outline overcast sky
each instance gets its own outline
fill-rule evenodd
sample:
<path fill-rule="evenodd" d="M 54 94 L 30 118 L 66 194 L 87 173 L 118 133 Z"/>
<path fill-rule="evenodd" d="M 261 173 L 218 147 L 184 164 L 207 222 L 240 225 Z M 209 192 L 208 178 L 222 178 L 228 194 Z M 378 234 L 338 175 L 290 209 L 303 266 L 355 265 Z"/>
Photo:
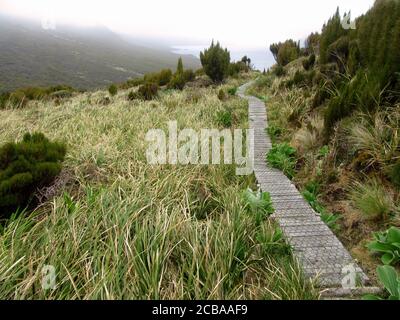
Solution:
<path fill-rule="evenodd" d="M 319 30 L 324 22 L 333 14 L 339 5 L 342 12 L 351 10 L 353 16 L 357 16 L 367 11 L 372 5 L 374 0 L 228 0 L 76 0 L 0 0 L 0 11 L 39 18 L 52 17 L 59 23 L 70 22 L 83 25 L 104 25 L 115 31 L 143 36 L 172 37 L 191 39 L 195 42 L 208 41 L 213 38 L 221 41 L 224 45 L 251 48 L 265 48 L 267 44 L 289 38 L 302 39 L 311 32 Z"/>

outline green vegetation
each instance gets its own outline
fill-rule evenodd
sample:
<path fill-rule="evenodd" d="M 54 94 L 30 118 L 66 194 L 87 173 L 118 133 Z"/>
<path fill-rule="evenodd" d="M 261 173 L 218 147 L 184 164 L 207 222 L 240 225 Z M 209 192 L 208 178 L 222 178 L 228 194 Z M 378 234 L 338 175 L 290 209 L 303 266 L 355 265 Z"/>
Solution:
<path fill-rule="evenodd" d="M 368 249 L 375 253 L 383 254 L 381 258 L 383 264 L 388 265 L 397 265 L 400 261 L 400 229 L 395 227 L 391 227 L 390 229 L 384 232 L 378 232 L 374 234 L 375 241 L 370 242 L 368 245 Z"/>
<path fill-rule="evenodd" d="M 109 86 L 108 90 L 111 96 L 115 96 L 118 92 L 118 89 L 116 85 L 114 84 L 113 84 Z"/>
<path fill-rule="evenodd" d="M 286 143 L 282 144 L 278 144 L 274 146 L 270 151 L 267 156 L 267 160 L 269 164 L 275 168 L 282 170 L 291 180 L 295 173 L 295 168 L 296 160 L 295 156 L 297 151 L 292 147 Z"/>
<path fill-rule="evenodd" d="M 221 82 L 225 79 L 228 74 L 230 62 L 230 54 L 228 50 L 224 49 L 220 46 L 219 42 L 215 45 L 213 41 L 210 47 L 200 54 L 200 59 L 205 73 L 215 82 Z"/>
<path fill-rule="evenodd" d="M 61 163 L 64 159 L 66 151 L 65 145 L 57 142 L 50 142 L 42 133 L 35 133 L 31 134 L 25 134 L 22 141 L 17 143 L 7 143 L 0 148 L 0 219 L 8 218 L 18 209 L 22 210 L 31 203 L 33 194 L 38 188 L 42 188 L 49 185 L 61 171 L 62 167 Z"/>
<path fill-rule="evenodd" d="M 58 85 L 59 86 L 45 87 L 30 87 L 26 88 L 18 89 L 12 92 L 0 93 L 0 109 L 8 107 L 21 108 L 25 107 L 29 101 L 34 101 L 56 99 L 70 98 L 76 91 L 75 89 L 68 86 Z"/>
<path fill-rule="evenodd" d="M 273 206 L 270 194 L 266 192 L 262 192 L 259 190 L 255 192 L 251 189 L 247 189 L 243 194 L 243 198 L 245 202 L 246 207 L 249 212 L 254 215 L 255 221 L 257 226 L 260 226 L 262 222 L 264 222 L 270 215 L 274 213 L 275 210 Z"/>
<path fill-rule="evenodd" d="M 379 219 L 387 221 L 392 213 L 394 213 L 395 207 L 394 202 L 389 192 L 382 186 L 380 182 L 375 179 L 373 179 L 366 183 L 356 182 L 350 191 L 350 198 L 356 208 L 359 209 L 366 218 L 374 220 Z"/>
<path fill-rule="evenodd" d="M 350 250 L 373 280 L 378 262 L 370 258 L 365 246 L 375 232 L 385 233 L 389 227 L 398 227 L 400 220 L 400 167 L 399 163 L 400 155 L 400 87 L 399 83 L 400 1 L 376 1 L 373 7 L 364 15 L 356 19 L 357 28 L 346 30 L 342 27 L 342 16 L 338 10 L 324 25 L 321 33 L 313 33 L 308 36 L 304 48 L 298 48 L 296 41 L 290 40 L 270 46 L 277 62 L 268 72 L 260 75 L 248 92 L 267 101 L 268 121 L 268 132 L 276 149 L 269 155 L 268 161 L 278 168 L 288 167 L 289 175 L 307 200 Z M 296 150 L 290 158 L 277 150 L 278 144 Z M 318 189 L 313 189 L 309 186 L 316 185 Z"/>
<path fill-rule="evenodd" d="M 377 270 L 378 277 L 381 283 L 387 291 L 387 300 L 400 300 L 400 278 L 394 268 L 390 266 L 379 266 Z M 383 300 L 382 298 L 374 295 L 365 295 L 363 300 Z"/>
<path fill-rule="evenodd" d="M 146 101 L 153 100 L 157 96 L 159 88 L 157 84 L 151 83 L 147 83 L 139 87 L 138 92 L 140 98 Z"/>
<path fill-rule="evenodd" d="M 21 138 L 21 133 L 28 130 L 40 131 L 52 140 L 65 140 L 69 151 L 64 163 L 64 169 L 71 177 L 71 182 L 63 186 L 54 196 L 27 215 L 11 216 L 2 229 L 0 237 L 0 297 L 4 299 L 317 299 L 318 293 L 311 282 L 305 280 L 280 231 L 267 217 L 273 210 L 267 196 L 254 193 L 250 205 L 243 198 L 243 191 L 255 185 L 254 177 L 235 176 L 235 165 L 206 166 L 198 165 L 185 166 L 151 165 L 147 162 L 145 136 L 150 129 L 164 129 L 168 121 L 176 119 L 180 128 L 200 129 L 214 127 L 217 111 L 230 110 L 234 124 L 241 128 L 247 128 L 247 102 L 234 96 L 229 96 L 226 103 L 218 99 L 218 90 L 236 87 L 249 78 L 227 80 L 226 86 L 176 89 L 158 88 L 157 98 L 149 102 L 139 99 L 127 100 L 127 96 L 138 96 L 140 88 L 157 86 L 153 83 L 139 83 L 143 87 L 119 89 L 119 94 L 110 100 L 107 90 L 77 94 L 56 104 L 53 100 L 38 100 L 34 108 L 1 110 L 0 141 L 6 141 Z M 41 290 L 42 268 L 46 265 L 53 265 L 57 271 L 56 290 Z"/>
<path fill-rule="evenodd" d="M 287 40 L 286 42 L 273 44 L 270 46 L 270 50 L 279 66 L 285 66 L 292 61 L 296 59 L 300 56 L 300 45 L 299 41 L 298 43 L 293 40 Z"/>

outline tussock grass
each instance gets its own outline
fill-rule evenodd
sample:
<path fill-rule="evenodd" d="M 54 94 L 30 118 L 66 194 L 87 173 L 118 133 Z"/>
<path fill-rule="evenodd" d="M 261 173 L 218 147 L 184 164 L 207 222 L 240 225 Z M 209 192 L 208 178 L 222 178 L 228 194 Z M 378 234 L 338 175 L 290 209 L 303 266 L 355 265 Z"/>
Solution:
<path fill-rule="evenodd" d="M 145 158 L 145 134 L 149 129 L 158 128 L 166 129 L 168 120 L 177 120 L 179 128 L 217 128 L 215 115 L 228 105 L 236 120 L 234 127 L 247 128 L 247 103 L 237 98 L 232 98 L 223 103 L 217 97 L 219 88 L 164 92 L 154 101 L 127 101 L 128 91 L 119 90 L 106 107 L 98 103 L 106 96 L 107 92 L 86 93 L 64 101 L 59 105 L 37 102 L 22 110 L 1 110 L 0 143 L 21 138 L 26 131 L 40 131 L 50 138 L 66 141 L 69 151 L 64 165 L 74 178 L 59 195 L 27 216 L 13 217 L 2 229 L 0 235 L 0 298 L 5 299 L 262 299 L 313 299 L 318 297 L 311 283 L 304 280 L 297 264 L 288 251 L 271 254 L 270 246 L 275 246 L 264 233 L 274 233 L 276 226 L 267 221 L 257 228 L 255 217 L 246 211 L 241 198 L 242 191 L 254 184 L 254 177 L 239 177 L 235 175 L 235 167 L 230 165 L 210 166 L 149 166 Z M 57 271 L 56 289 L 46 291 L 41 288 L 42 268 L 46 265 L 53 265 Z"/>
<path fill-rule="evenodd" d="M 392 213 L 395 213 L 396 209 L 393 197 L 390 192 L 375 178 L 363 183 L 361 182 L 355 182 L 350 191 L 350 198 L 356 208 L 360 210 L 365 217 L 365 218 L 375 220 L 377 219 L 386 220 L 389 218 Z"/>

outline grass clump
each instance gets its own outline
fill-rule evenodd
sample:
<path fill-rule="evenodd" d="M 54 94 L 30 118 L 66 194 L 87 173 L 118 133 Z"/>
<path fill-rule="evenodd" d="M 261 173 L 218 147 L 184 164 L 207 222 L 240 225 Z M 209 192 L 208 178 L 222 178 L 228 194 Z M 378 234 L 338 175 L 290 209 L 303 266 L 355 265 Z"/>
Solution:
<path fill-rule="evenodd" d="M 377 179 L 372 179 L 365 183 L 360 182 L 356 182 L 350 190 L 350 199 L 355 207 L 363 214 L 366 219 L 371 220 L 386 220 L 394 213 L 395 207 L 393 200 L 390 194 L 382 185 Z"/>
<path fill-rule="evenodd" d="M 159 88 L 157 84 L 151 83 L 147 83 L 139 87 L 138 92 L 138 96 L 142 99 L 146 101 L 149 101 L 154 99 L 157 97 Z"/>
<path fill-rule="evenodd" d="M 214 127 L 217 100 L 214 88 L 202 88 L 200 98 L 196 102 L 188 96 L 191 91 L 171 91 L 159 96 L 156 109 L 150 103 L 139 100 L 130 108 L 125 95 L 118 94 L 105 109 L 94 102 L 109 94 L 105 92 L 79 94 L 62 102 L 56 109 L 52 103 L 39 102 L 38 115 L 29 108 L 2 110 L 0 121 L 0 141 L 7 141 L 30 129 L 43 132 L 54 139 L 65 138 L 69 147 L 68 156 L 64 163 L 66 171 L 73 173 L 74 183 L 63 187 L 63 193 L 36 209 L 28 216 L 11 217 L 0 233 L 0 299 L 110 299 L 114 300 L 147 299 L 317 299 L 318 293 L 304 277 L 292 255 L 283 252 L 269 255 L 261 234 L 275 232 L 267 219 L 257 228 L 255 217 L 246 209 L 242 197 L 243 190 L 255 184 L 253 176 L 244 177 L 235 175 L 236 165 L 151 165 L 147 162 L 145 137 L 147 132 L 155 128 L 165 128 L 167 122 L 176 118 L 179 128 L 192 128 L 197 132 L 204 128 Z M 43 290 L 41 286 L 42 276 L 41 269 L 46 265 L 53 265 L 57 272 L 56 290 Z M 231 99 L 238 127 L 247 128 L 247 103 L 241 99 Z M 92 104 L 86 104 L 89 94 L 92 98 Z"/>
<path fill-rule="evenodd" d="M 34 192 L 39 188 L 49 185 L 60 172 L 62 168 L 61 164 L 64 159 L 66 152 L 66 146 L 60 143 L 49 141 L 43 134 L 39 133 L 28 134 L 24 134 L 23 141 L 16 143 L 7 143 L 0 148 L 0 219 L 9 218 L 12 213 L 18 209 L 23 209 L 30 204 Z"/>
<path fill-rule="evenodd" d="M 218 111 L 216 114 L 216 120 L 218 125 L 224 127 L 224 128 L 228 128 L 232 127 L 233 123 L 233 119 L 232 112 L 228 110 L 221 110 L 223 111 Z"/>
<path fill-rule="evenodd" d="M 275 168 L 282 170 L 285 174 L 287 176 L 291 179 L 294 177 L 295 171 L 296 160 L 295 156 L 297 151 L 287 143 L 283 143 L 275 145 L 267 155 L 267 162 Z"/>

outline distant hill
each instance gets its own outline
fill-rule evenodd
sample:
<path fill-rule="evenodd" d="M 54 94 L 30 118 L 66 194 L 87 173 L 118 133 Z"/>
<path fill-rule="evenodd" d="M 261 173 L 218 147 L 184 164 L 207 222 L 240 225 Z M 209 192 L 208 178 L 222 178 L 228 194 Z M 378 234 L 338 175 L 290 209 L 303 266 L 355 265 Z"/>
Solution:
<path fill-rule="evenodd" d="M 87 89 L 101 87 L 113 82 L 119 82 L 164 68 L 175 69 L 179 56 L 163 49 L 152 48 L 133 44 L 104 27 L 85 27 L 57 26 L 56 30 L 44 30 L 39 22 L 27 21 L 0 15 L 0 91 L 13 90 L 17 88 L 31 86 L 46 86 L 60 84 L 66 84 L 82 89 Z M 183 56 L 185 67 L 195 69 L 200 67 L 200 62 L 195 56 Z"/>

